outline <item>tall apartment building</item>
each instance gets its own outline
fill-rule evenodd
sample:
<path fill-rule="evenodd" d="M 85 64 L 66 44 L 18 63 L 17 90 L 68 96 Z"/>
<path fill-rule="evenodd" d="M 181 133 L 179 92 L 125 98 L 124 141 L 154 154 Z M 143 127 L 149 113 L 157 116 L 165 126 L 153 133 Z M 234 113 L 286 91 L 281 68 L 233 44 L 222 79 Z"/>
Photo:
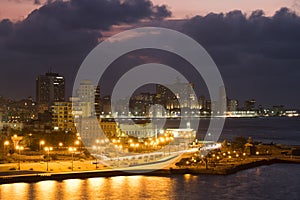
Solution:
<path fill-rule="evenodd" d="M 52 126 L 53 130 L 57 131 L 61 131 L 76 132 L 73 115 L 72 114 L 72 102 L 54 102 L 53 106 L 52 107 Z"/>
<path fill-rule="evenodd" d="M 80 84 L 78 89 L 77 90 L 77 97 L 81 104 L 83 110 L 85 110 L 85 114 L 81 117 L 88 117 L 95 116 L 99 117 L 100 115 L 100 87 L 98 86 L 93 85 L 91 81 L 89 80 L 83 80 Z"/>
<path fill-rule="evenodd" d="M 56 101 L 65 101 L 65 78 L 57 73 L 47 73 L 44 75 L 39 75 L 36 79 L 36 102 L 41 105 L 44 104 L 50 106 Z"/>
<path fill-rule="evenodd" d="M 182 83 L 178 81 L 176 83 L 168 85 L 161 85 L 157 84 L 156 87 L 156 91 L 159 103 L 162 105 L 164 105 L 166 109 L 170 110 L 175 109 L 186 108 L 193 109 L 197 109 L 199 108 L 199 104 L 197 98 L 193 92 L 194 90 L 194 84 L 192 83 Z"/>

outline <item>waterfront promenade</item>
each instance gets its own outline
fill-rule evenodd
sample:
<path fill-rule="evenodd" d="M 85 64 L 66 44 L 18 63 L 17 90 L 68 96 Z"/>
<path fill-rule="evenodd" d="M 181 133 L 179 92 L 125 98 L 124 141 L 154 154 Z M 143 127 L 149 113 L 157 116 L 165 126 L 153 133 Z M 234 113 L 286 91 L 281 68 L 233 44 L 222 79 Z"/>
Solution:
<path fill-rule="evenodd" d="M 260 156 L 258 157 L 248 158 L 240 161 L 232 162 L 228 162 L 220 163 L 217 165 L 205 167 L 200 165 L 194 166 L 188 166 L 176 167 L 174 163 L 167 167 L 163 169 L 151 170 L 146 173 L 136 168 L 135 169 L 127 168 L 110 169 L 106 169 L 102 166 L 96 170 L 91 167 L 88 167 L 88 165 L 95 167 L 96 166 L 82 162 L 72 163 L 76 165 L 81 166 L 79 170 L 71 171 L 67 167 L 68 171 L 63 171 L 61 166 L 65 166 L 70 165 L 70 162 L 61 162 L 57 163 L 58 167 L 54 167 L 56 163 L 48 163 L 53 165 L 53 171 L 49 172 L 42 169 L 33 171 L 34 170 L 28 170 L 27 168 L 32 166 L 32 163 L 22 163 L 24 166 L 24 170 L 14 171 L 0 170 L 0 184 L 19 182 L 34 182 L 46 180 L 59 180 L 79 178 L 81 179 L 95 177 L 127 176 L 135 175 L 158 176 L 168 176 L 178 174 L 189 174 L 200 175 L 204 174 L 209 175 L 227 175 L 235 173 L 239 171 L 247 169 L 264 165 L 268 165 L 280 163 L 300 164 L 300 157 L 289 157 L 283 156 L 279 157 L 265 156 Z M 3 170 L 3 165 L 1 165 L 1 166 Z"/>

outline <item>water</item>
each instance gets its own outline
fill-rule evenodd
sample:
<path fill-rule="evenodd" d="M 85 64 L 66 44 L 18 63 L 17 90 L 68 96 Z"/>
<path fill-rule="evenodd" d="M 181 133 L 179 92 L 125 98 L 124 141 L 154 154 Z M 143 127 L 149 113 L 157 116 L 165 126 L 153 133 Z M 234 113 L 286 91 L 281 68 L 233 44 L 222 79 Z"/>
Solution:
<path fill-rule="evenodd" d="M 227 176 L 213 176 L 201 175 L 197 176 L 189 175 L 176 175 L 169 177 L 137 176 L 81 179 L 75 179 L 65 180 L 61 182 L 55 181 L 44 181 L 36 183 L 17 183 L 0 185 L 0 199 L 23 199 L 38 199 L 45 200 L 60 199 L 64 200 L 106 199 L 158 199 L 162 200 L 167 199 L 207 199 L 211 200 L 218 199 L 281 199 L 296 200 L 300 199 L 300 166 L 292 164 L 276 164 L 269 166 L 263 166 L 239 172 L 235 174 Z M 258 118 L 254 119 L 227 119 L 224 130 L 221 136 L 220 140 L 233 138 L 237 136 L 242 136 L 246 137 L 251 136 L 256 140 L 276 143 L 300 145 L 300 118 L 267 118 L 263 119 Z M 200 133 L 205 130 L 205 126 L 200 126 Z M 201 121 L 208 124 L 208 120 Z"/>
<path fill-rule="evenodd" d="M 238 136 L 242 136 L 246 138 L 251 137 L 256 141 L 260 141 L 266 143 L 273 143 L 293 145 L 300 145 L 300 117 L 291 118 L 283 117 L 274 117 L 270 118 L 227 118 L 225 122 L 224 128 L 220 137 L 218 141 L 223 141 L 224 139 L 231 140 Z M 200 121 L 197 135 L 199 139 L 204 139 L 204 137 L 207 132 L 207 128 L 209 124 L 209 119 L 201 118 Z M 175 127 L 179 126 L 179 120 L 170 120 L 167 125 L 169 127 Z M 194 125 L 193 120 L 190 124 Z"/>
<path fill-rule="evenodd" d="M 257 141 L 261 141 L 267 143 L 271 143 L 271 142 L 275 143 L 293 145 L 300 145 L 300 117 L 294 118 L 288 118 L 276 117 L 274 118 L 257 118 L 251 119 L 247 118 L 241 119 L 226 119 L 225 126 L 222 133 L 220 139 L 232 139 L 237 136 L 252 137 Z"/>
<path fill-rule="evenodd" d="M 123 177 L 97 178 L 83 179 L 85 180 L 75 179 L 65 180 L 61 182 L 55 181 L 44 181 L 30 184 L 24 183 L 7 184 L 0 186 L 0 199 L 20 199 L 55 200 L 59 199 L 64 200 L 68 200 L 113 199 L 111 200 L 120 199 L 158 199 L 162 200 L 173 199 L 207 199 L 211 200 L 218 199 L 258 199 L 281 199 L 296 200 L 300 199 L 300 171 L 298 165 L 280 164 L 264 166 L 244 171 L 228 176 L 213 176 L 201 175 L 197 176 L 189 175 L 176 175 L 169 177 L 133 176 Z"/>

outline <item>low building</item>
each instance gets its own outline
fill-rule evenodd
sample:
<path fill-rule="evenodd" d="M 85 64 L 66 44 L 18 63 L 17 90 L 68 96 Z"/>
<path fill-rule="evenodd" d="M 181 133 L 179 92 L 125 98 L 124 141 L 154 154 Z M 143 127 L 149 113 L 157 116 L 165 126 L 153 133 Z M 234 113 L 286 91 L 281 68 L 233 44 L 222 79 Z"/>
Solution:
<path fill-rule="evenodd" d="M 196 137 L 196 131 L 193 129 L 188 128 L 184 128 L 182 129 L 166 129 L 166 133 L 172 135 L 173 135 L 174 139 L 174 144 L 178 144 L 185 145 L 186 147 L 193 142 Z"/>
<path fill-rule="evenodd" d="M 78 129 L 78 131 L 82 140 L 86 146 L 90 146 L 98 139 L 118 137 L 122 134 L 119 128 L 117 123 L 112 121 L 102 121 L 99 119 L 95 117 L 89 117 L 87 118 L 82 118 L 80 124 L 80 129 Z"/>
<path fill-rule="evenodd" d="M 155 137 L 157 134 L 157 130 L 152 126 L 148 124 L 138 124 L 140 125 L 132 124 L 120 124 L 120 128 L 122 132 L 123 132 L 127 135 L 132 137 L 141 138 L 148 138 Z"/>

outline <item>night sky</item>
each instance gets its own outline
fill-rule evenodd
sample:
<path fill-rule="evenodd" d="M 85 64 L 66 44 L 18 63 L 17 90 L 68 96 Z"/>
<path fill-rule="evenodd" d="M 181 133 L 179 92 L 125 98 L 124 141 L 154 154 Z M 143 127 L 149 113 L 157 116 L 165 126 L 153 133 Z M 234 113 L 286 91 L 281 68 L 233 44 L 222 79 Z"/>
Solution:
<path fill-rule="evenodd" d="M 155 26 L 171 28 L 182 32 L 192 37 L 205 47 L 219 68 L 224 80 L 228 96 L 243 101 L 254 97 L 260 105 L 278 105 L 283 104 L 290 108 L 300 108 L 300 86 L 299 82 L 300 74 L 300 18 L 297 14 L 298 6 L 297 1 L 258 0 L 248 1 L 242 1 L 224 0 L 222 5 L 215 0 L 210 1 L 194 0 L 188 1 L 183 5 L 181 0 L 155 0 L 151 1 L 145 0 L 81 0 L 59 1 L 51 0 L 45 1 L 31 0 L 1 0 L 0 5 L 0 64 L 1 68 L 0 81 L 0 95 L 18 99 L 35 96 L 35 79 L 37 75 L 46 73 L 50 69 L 65 76 L 67 80 L 67 90 L 71 93 L 72 82 L 77 70 L 85 57 L 100 41 L 113 34 L 132 27 Z M 149 57 L 174 66 L 178 65 L 178 61 L 154 52 L 152 53 L 147 52 Z M 141 60 L 137 61 L 128 56 L 129 60 L 121 63 L 139 64 L 148 60 L 140 55 Z M 111 73 L 120 72 L 123 65 L 117 63 Z M 104 91 L 108 86 L 102 86 Z"/>

